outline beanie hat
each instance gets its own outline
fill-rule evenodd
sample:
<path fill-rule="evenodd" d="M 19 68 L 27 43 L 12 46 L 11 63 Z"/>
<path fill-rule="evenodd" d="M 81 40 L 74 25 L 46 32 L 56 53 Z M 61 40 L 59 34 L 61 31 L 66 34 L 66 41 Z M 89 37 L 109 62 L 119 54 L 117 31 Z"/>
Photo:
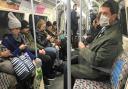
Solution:
<path fill-rule="evenodd" d="M 21 26 L 21 25 L 20 21 L 16 18 L 12 12 L 8 13 L 8 19 L 9 17 L 8 25 L 9 29 L 20 28 Z"/>
<path fill-rule="evenodd" d="M 24 21 L 21 21 L 21 30 L 25 28 L 29 28 L 29 24 L 26 20 L 22 20 Z"/>

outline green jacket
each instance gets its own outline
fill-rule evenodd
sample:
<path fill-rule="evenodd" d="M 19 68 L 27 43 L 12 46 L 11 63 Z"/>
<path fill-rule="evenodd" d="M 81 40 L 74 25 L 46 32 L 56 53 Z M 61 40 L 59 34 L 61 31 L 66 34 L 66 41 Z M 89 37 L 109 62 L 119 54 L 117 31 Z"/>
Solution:
<path fill-rule="evenodd" d="M 103 32 L 99 32 L 101 33 L 97 35 L 94 40 L 89 46 L 89 48 L 80 49 L 80 56 L 84 57 L 83 58 L 82 62 L 80 59 L 80 63 L 84 64 L 85 62 L 89 64 L 90 65 L 92 66 L 90 67 L 96 68 L 100 67 L 104 69 L 111 69 L 113 64 L 113 63 L 118 56 L 122 51 L 123 50 L 122 45 L 122 37 L 121 30 L 118 23 L 117 23 L 109 27 L 107 27 Z M 100 71 L 100 68 L 99 69 Z M 102 72 L 102 69 L 101 70 Z"/>
<path fill-rule="evenodd" d="M 30 51 L 34 52 L 35 50 L 35 45 L 34 40 L 31 34 L 32 33 L 27 33 L 29 34 L 22 34 L 24 35 L 26 39 L 25 39 L 27 42 L 28 47 Z M 41 49 L 45 48 L 37 43 L 37 50 Z"/>
<path fill-rule="evenodd" d="M 71 68 L 71 73 L 73 77 L 78 78 L 95 79 L 101 79 L 101 77 L 104 79 L 103 77 L 108 76 L 110 76 L 111 71 L 112 67 L 113 64 L 115 60 L 123 50 L 122 45 L 122 37 L 121 30 L 118 23 L 115 24 L 110 27 L 107 27 L 106 30 L 102 31 L 101 33 L 97 35 L 93 41 L 89 46 L 89 47 L 84 48 L 79 50 L 79 57 L 80 57 L 78 61 L 80 62 L 77 64 L 72 65 Z"/>

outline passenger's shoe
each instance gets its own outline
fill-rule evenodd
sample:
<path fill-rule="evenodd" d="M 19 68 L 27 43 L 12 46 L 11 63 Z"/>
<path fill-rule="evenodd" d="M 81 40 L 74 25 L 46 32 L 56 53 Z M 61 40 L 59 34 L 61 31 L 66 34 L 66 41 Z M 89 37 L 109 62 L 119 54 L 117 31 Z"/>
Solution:
<path fill-rule="evenodd" d="M 49 80 L 46 78 L 44 78 L 44 83 L 45 87 L 51 86 Z"/>
<path fill-rule="evenodd" d="M 48 76 L 48 80 L 55 80 L 55 74 L 51 74 Z"/>

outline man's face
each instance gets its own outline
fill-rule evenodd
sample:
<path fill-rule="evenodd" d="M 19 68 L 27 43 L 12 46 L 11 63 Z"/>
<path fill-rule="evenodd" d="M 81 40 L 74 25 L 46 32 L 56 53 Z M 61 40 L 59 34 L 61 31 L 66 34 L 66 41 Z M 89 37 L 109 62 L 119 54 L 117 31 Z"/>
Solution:
<path fill-rule="evenodd" d="M 30 28 L 25 28 L 21 30 L 22 33 L 27 34 L 30 32 L 29 29 Z"/>
<path fill-rule="evenodd" d="M 116 18 L 116 14 L 112 14 L 109 7 L 100 7 L 99 12 L 100 15 L 103 15 L 109 18 L 109 22 L 110 24 L 114 22 Z"/>

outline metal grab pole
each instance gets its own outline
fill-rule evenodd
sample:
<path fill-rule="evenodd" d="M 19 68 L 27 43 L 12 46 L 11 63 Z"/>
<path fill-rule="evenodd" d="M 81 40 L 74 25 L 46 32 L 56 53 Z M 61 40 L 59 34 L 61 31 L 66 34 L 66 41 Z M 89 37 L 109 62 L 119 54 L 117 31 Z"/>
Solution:
<path fill-rule="evenodd" d="M 59 33 L 59 24 L 58 11 L 58 0 L 56 0 L 56 16 L 57 28 L 57 33 L 58 35 Z M 59 39 L 59 35 L 57 37 L 57 39 Z"/>
<path fill-rule="evenodd" d="M 89 22 L 89 5 L 87 5 L 91 3 L 87 0 L 86 1 L 86 22 L 87 20 L 86 25 L 86 29 L 89 30 L 90 29 Z"/>
<path fill-rule="evenodd" d="M 68 53 L 67 58 L 67 73 L 68 77 L 67 75 L 68 80 L 67 78 L 68 82 L 67 80 L 68 89 L 71 89 L 71 32 L 70 34 L 71 28 L 71 7 L 70 0 L 67 0 L 67 55 Z"/>
<path fill-rule="evenodd" d="M 36 36 L 35 25 L 34 12 L 34 7 L 33 0 L 31 0 L 31 5 L 32 11 L 32 15 L 33 27 L 34 40 L 35 46 L 35 54 L 37 58 L 37 42 L 36 44 L 37 40 L 36 42 Z"/>
<path fill-rule="evenodd" d="M 67 34 L 66 25 L 66 20 L 67 22 L 66 17 L 66 8 L 64 3 L 64 36 L 68 35 Z"/>
<path fill-rule="evenodd" d="M 81 41 L 82 31 L 82 0 L 80 0 L 80 25 L 78 26 L 80 26 L 79 30 L 80 36 L 79 40 Z"/>

